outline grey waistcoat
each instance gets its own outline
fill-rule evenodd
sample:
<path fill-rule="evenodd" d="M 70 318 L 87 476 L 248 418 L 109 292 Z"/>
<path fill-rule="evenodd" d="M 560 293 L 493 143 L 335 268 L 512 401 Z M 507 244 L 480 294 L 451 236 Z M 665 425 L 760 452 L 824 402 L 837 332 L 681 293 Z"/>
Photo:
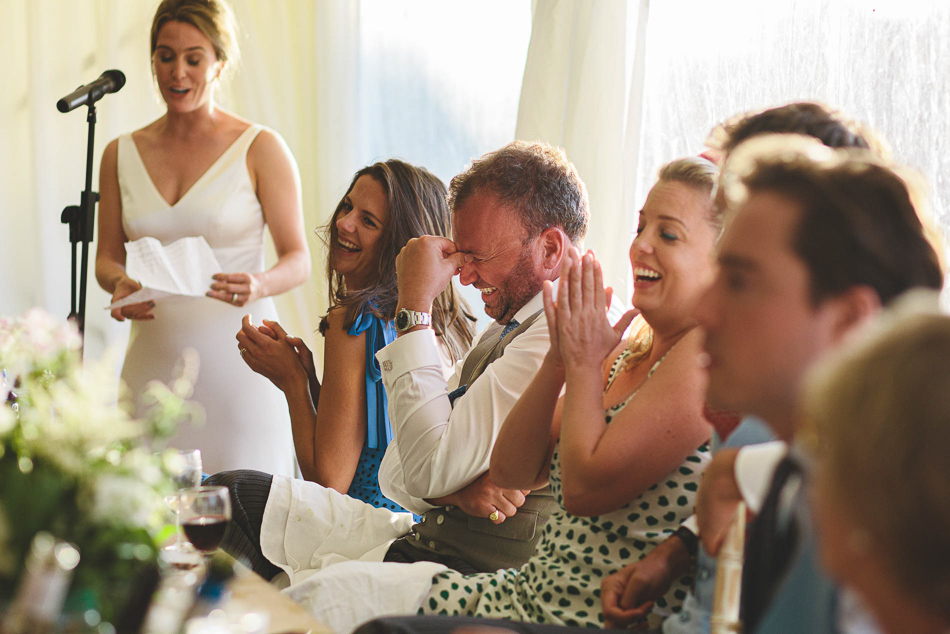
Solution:
<path fill-rule="evenodd" d="M 528 495 L 525 504 L 518 509 L 517 514 L 496 525 L 486 518 L 470 516 L 457 507 L 442 507 L 430 510 L 423 516 L 422 521 L 414 525 L 408 540 L 415 547 L 438 554 L 459 557 L 481 571 L 492 571 L 502 568 L 520 567 L 533 554 L 543 526 L 557 507 L 548 486 Z M 495 339 L 502 326 L 494 322 L 463 364 L 460 385 L 471 385 L 489 364 L 502 356 L 506 346 L 529 327 L 541 315 L 540 310 L 500 340 Z"/>

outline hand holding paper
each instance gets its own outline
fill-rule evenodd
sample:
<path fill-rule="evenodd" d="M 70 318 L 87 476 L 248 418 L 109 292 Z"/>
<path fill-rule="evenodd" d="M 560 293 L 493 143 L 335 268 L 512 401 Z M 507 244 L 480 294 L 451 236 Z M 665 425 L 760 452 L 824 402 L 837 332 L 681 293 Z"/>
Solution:
<path fill-rule="evenodd" d="M 123 304 L 111 310 L 111 316 L 118 321 L 129 319 L 140 321 L 154 320 L 155 316 L 151 312 L 155 305 L 153 301 L 143 301 L 136 303 Z M 113 305 L 119 304 L 121 300 L 141 290 L 141 284 L 125 275 L 117 281 L 112 297 Z"/>
<path fill-rule="evenodd" d="M 108 308 L 113 310 L 127 305 L 149 301 L 173 295 L 199 297 L 204 296 L 207 288 L 207 280 L 220 271 L 221 267 L 206 240 L 201 236 L 182 238 L 164 247 L 156 238 L 146 237 L 126 244 L 126 269 L 128 276 L 141 284 L 141 289 L 112 303 Z"/>

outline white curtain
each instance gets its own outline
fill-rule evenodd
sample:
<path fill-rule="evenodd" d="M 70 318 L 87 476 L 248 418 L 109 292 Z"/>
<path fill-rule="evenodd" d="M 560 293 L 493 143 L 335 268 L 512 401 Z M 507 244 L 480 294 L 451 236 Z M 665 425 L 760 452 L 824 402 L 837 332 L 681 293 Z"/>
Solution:
<path fill-rule="evenodd" d="M 648 0 L 552 0 L 535 2 L 531 38 L 519 107 L 516 139 L 540 140 L 563 147 L 587 185 L 592 218 L 585 246 L 594 250 L 605 265 L 605 276 L 619 298 L 628 299 L 631 293 L 628 253 L 636 214 L 632 207 L 639 146 L 643 68 L 643 36 L 649 5 Z"/>
<path fill-rule="evenodd" d="M 639 192 L 649 186 L 659 165 L 679 156 L 698 153 L 709 130 L 723 118 L 742 111 L 767 107 L 795 100 L 818 100 L 844 109 L 848 114 L 868 123 L 892 145 L 894 160 L 923 174 L 935 218 L 946 236 L 950 235 L 950 74 L 950 4 L 944 0 L 786 0 L 764 3 L 753 0 L 730 0 L 726 3 L 680 0 L 652 5 L 647 40 L 647 70 L 644 83 Z"/>

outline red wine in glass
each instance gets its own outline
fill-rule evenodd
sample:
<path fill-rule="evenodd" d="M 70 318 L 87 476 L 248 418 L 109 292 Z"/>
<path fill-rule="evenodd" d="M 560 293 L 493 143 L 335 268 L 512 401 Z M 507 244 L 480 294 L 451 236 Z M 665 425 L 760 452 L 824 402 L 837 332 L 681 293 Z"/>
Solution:
<path fill-rule="evenodd" d="M 183 522 L 183 528 L 186 538 L 198 549 L 205 552 L 211 552 L 217 549 L 224 535 L 228 520 L 224 515 L 201 516 Z"/>
<path fill-rule="evenodd" d="M 221 543 L 227 524 L 231 517 L 231 502 L 228 489 L 222 486 L 202 486 L 180 490 L 180 516 L 185 535 L 194 546 L 207 556 L 214 552 Z"/>

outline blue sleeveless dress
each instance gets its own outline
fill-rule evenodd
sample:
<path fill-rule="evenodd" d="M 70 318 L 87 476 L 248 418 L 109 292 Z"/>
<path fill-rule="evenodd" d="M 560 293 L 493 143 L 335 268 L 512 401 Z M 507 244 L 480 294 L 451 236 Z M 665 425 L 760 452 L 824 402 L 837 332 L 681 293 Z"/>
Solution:
<path fill-rule="evenodd" d="M 392 321 L 385 321 L 376 316 L 366 307 L 348 331 L 349 335 L 355 336 L 366 332 L 366 379 L 367 433 L 355 475 L 347 494 L 379 508 L 384 508 L 399 512 L 406 511 L 402 507 L 387 498 L 381 493 L 378 480 L 378 471 L 385 451 L 392 438 L 392 431 L 388 414 L 388 401 L 382 381 L 380 368 L 375 357 L 375 353 L 396 339 L 396 332 Z"/>

